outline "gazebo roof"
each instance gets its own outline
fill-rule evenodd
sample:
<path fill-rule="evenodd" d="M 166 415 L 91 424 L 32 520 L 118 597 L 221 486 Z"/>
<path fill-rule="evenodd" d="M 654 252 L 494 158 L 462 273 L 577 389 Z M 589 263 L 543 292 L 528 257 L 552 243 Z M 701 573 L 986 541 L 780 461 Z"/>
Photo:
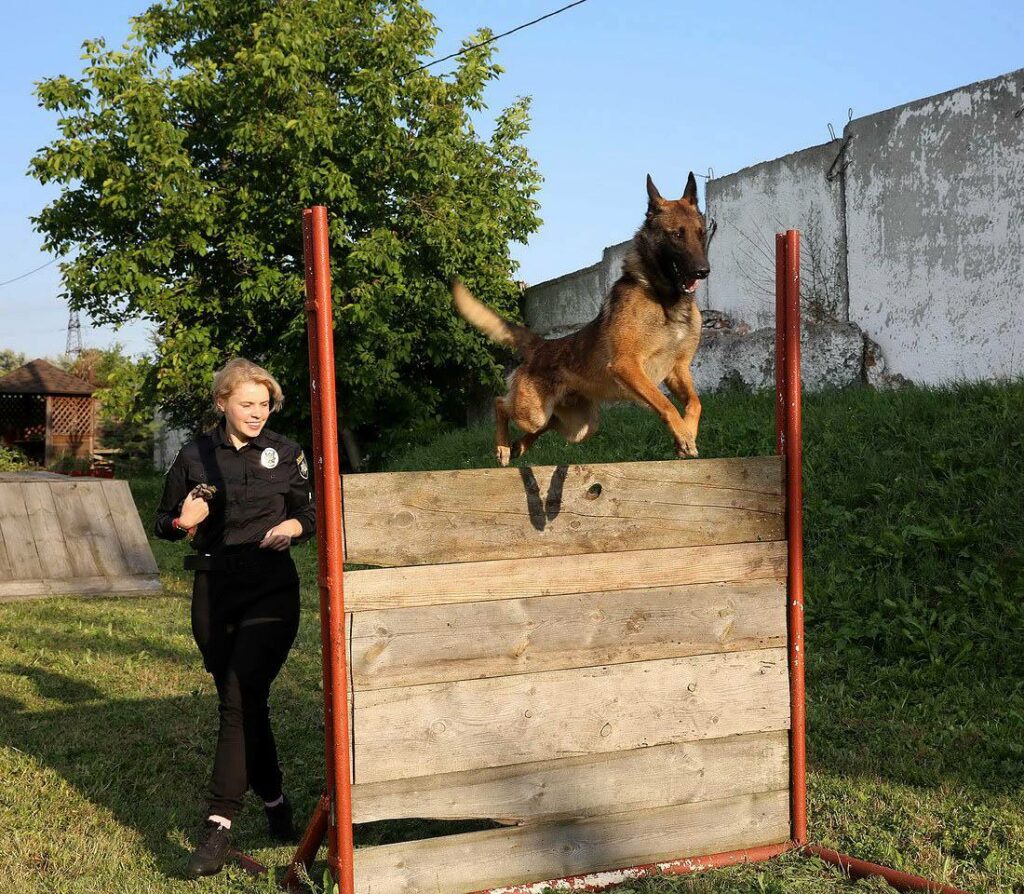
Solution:
<path fill-rule="evenodd" d="M 62 370 L 43 359 L 35 359 L 12 371 L 0 378 L 0 393 L 12 393 L 46 395 L 70 395 L 89 396 L 96 390 L 89 383 Z"/>

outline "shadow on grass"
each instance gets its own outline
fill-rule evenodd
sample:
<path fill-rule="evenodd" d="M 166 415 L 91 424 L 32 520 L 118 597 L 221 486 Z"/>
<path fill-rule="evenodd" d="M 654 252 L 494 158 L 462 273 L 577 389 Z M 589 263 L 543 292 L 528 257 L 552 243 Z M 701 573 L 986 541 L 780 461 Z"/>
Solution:
<path fill-rule="evenodd" d="M 176 839 L 179 830 L 190 840 L 201 824 L 215 736 L 217 709 L 214 695 L 198 694 L 170 698 L 102 700 L 100 691 L 89 684 L 43 668 L 10 664 L 3 669 L 27 678 L 40 694 L 64 704 L 52 710 L 26 711 L 16 699 L 0 699 L 4 720 L 0 728 L 0 747 L 15 748 L 52 770 L 93 804 L 107 809 L 122 826 L 137 830 L 153 858 L 155 870 L 170 878 L 180 878 L 189 853 Z M 293 684 L 274 692 L 275 727 L 300 835 L 320 795 L 323 782 L 323 749 L 320 692 L 313 686 L 300 686 Z M 406 820 L 370 823 L 356 828 L 356 846 L 388 843 L 495 827 L 492 823 Z M 267 835 L 260 803 L 251 795 L 235 824 L 235 843 L 242 851 L 279 847 Z"/>
<path fill-rule="evenodd" d="M 209 770 L 208 758 L 196 740 L 196 732 L 208 724 L 207 717 L 215 713 L 215 699 L 207 697 L 105 701 L 79 697 L 86 692 L 75 680 L 58 681 L 58 675 L 27 667 L 19 670 L 39 689 L 47 689 L 51 696 L 67 703 L 65 707 L 42 711 L 7 710 L 0 731 L 0 746 L 14 747 L 54 771 L 92 803 L 108 809 L 120 824 L 138 831 L 153 856 L 156 869 L 167 876 L 181 877 L 187 854 L 170 833 L 177 828 L 190 832 L 197 826 L 199 785 Z"/>

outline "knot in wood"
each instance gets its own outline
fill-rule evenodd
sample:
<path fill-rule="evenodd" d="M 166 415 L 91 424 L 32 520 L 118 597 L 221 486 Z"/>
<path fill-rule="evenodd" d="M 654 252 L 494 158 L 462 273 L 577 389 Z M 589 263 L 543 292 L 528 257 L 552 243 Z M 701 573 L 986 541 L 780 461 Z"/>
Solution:
<path fill-rule="evenodd" d="M 408 510 L 403 510 L 395 515 L 394 520 L 395 525 L 399 527 L 406 527 L 412 525 L 414 521 L 414 516 L 412 512 Z"/>

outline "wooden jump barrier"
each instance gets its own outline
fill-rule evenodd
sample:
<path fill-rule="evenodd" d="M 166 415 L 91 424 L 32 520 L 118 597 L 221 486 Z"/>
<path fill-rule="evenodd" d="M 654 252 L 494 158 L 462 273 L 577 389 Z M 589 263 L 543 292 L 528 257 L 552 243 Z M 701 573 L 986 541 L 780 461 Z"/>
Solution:
<path fill-rule="evenodd" d="M 798 232 L 777 236 L 777 455 L 766 457 L 345 476 L 339 480 L 326 209 L 316 206 L 304 216 L 320 568 L 327 784 L 284 883 L 296 888 L 300 863 L 308 868 L 326 836 L 329 866 L 343 894 L 461 894 L 486 890 L 594 889 L 653 873 L 681 873 L 769 858 L 797 847 L 856 872 L 869 864 L 806 845 Z M 352 823 L 399 818 L 490 819 L 509 827 L 352 850 Z M 957 891 L 880 867 L 870 868 L 905 890 Z M 342 574 L 342 560 L 379 567 Z"/>

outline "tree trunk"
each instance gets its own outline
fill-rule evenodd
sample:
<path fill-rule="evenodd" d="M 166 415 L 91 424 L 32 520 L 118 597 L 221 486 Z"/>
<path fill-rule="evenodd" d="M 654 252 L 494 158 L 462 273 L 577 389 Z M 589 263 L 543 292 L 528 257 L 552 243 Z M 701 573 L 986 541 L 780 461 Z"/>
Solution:
<path fill-rule="evenodd" d="M 354 435 L 349 428 L 342 427 L 340 431 L 342 445 L 351 470 L 357 472 L 361 468 L 362 462 L 359 447 Z"/>

